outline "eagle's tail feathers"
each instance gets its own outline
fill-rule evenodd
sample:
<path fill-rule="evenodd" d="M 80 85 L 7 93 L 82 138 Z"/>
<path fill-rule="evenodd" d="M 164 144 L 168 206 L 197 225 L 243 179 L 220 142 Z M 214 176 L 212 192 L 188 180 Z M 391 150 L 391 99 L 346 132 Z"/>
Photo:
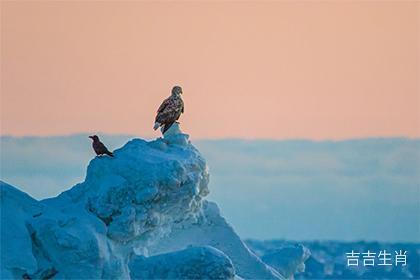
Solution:
<path fill-rule="evenodd" d="M 171 127 L 174 122 L 169 123 L 165 124 L 163 129 L 162 134 L 166 134 L 164 133 Z"/>
<path fill-rule="evenodd" d="M 156 130 L 162 125 L 158 122 L 155 122 L 153 129 Z"/>

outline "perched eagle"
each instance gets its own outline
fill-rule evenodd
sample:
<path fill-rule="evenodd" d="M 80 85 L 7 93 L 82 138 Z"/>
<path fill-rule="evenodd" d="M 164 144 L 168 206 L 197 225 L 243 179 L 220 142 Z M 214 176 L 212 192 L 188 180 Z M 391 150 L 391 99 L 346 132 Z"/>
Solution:
<path fill-rule="evenodd" d="M 178 120 L 180 116 L 184 111 L 184 105 L 183 101 L 181 97 L 182 92 L 182 88 L 179 86 L 174 86 L 172 90 L 171 96 L 164 100 L 157 111 L 157 114 L 155 120 L 154 130 L 158 129 L 159 127 L 163 126 L 162 135 L 172 126 L 172 124 Z"/>
<path fill-rule="evenodd" d="M 94 136 L 89 136 L 93 141 L 92 146 L 94 150 L 97 155 L 104 155 L 104 154 L 108 155 L 112 157 L 114 157 L 113 153 L 108 150 L 104 144 L 100 141 L 98 136 L 96 135 L 92 135 Z"/>

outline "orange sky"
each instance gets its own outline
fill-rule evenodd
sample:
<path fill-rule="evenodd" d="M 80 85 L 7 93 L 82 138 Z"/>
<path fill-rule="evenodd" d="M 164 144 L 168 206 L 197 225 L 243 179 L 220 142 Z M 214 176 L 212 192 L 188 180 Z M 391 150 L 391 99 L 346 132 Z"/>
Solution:
<path fill-rule="evenodd" d="M 352 1 L 346 2 L 208 3 L 96 2 L 9 2 L 1 1 L 1 135 L 49 135 L 82 132 L 132 133 L 145 136 L 158 135 L 152 129 L 155 112 L 161 101 L 169 95 L 171 86 L 177 83 L 184 88 L 185 113 L 181 118 L 183 129 L 196 138 L 219 138 L 223 137 L 339 139 L 378 136 L 420 136 L 419 119 L 420 106 L 419 71 L 419 2 L 369 2 Z"/>

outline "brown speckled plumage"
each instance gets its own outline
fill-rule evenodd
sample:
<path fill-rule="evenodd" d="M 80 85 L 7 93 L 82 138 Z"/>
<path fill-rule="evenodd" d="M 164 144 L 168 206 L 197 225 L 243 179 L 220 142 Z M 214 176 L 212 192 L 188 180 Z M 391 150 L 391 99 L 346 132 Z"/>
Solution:
<path fill-rule="evenodd" d="M 155 129 L 160 126 L 164 126 L 162 133 L 165 133 L 171 126 L 175 122 L 176 122 L 184 111 L 184 105 L 183 101 L 181 97 L 182 91 L 181 87 L 175 86 L 172 90 L 172 95 L 168 98 L 164 100 L 157 111 L 157 116 L 156 114 L 155 122 L 158 126 L 155 125 Z"/>

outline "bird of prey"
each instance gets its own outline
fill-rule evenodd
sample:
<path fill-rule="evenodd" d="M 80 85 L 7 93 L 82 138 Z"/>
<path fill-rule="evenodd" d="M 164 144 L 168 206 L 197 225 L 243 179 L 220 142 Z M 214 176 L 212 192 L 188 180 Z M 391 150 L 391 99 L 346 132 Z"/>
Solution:
<path fill-rule="evenodd" d="M 89 136 L 93 141 L 92 146 L 94 150 L 97 155 L 104 155 L 104 154 L 108 155 L 112 157 L 114 157 L 113 153 L 108 150 L 104 144 L 100 141 L 98 136 L 96 135 L 92 135 L 94 136 Z"/>
<path fill-rule="evenodd" d="M 156 130 L 163 125 L 162 135 L 171 127 L 173 123 L 177 121 L 182 113 L 184 113 L 184 105 L 183 101 L 181 97 L 182 92 L 182 88 L 179 86 L 175 86 L 172 88 L 172 92 L 171 96 L 164 100 L 158 109 L 157 114 L 155 120 L 154 130 Z"/>

